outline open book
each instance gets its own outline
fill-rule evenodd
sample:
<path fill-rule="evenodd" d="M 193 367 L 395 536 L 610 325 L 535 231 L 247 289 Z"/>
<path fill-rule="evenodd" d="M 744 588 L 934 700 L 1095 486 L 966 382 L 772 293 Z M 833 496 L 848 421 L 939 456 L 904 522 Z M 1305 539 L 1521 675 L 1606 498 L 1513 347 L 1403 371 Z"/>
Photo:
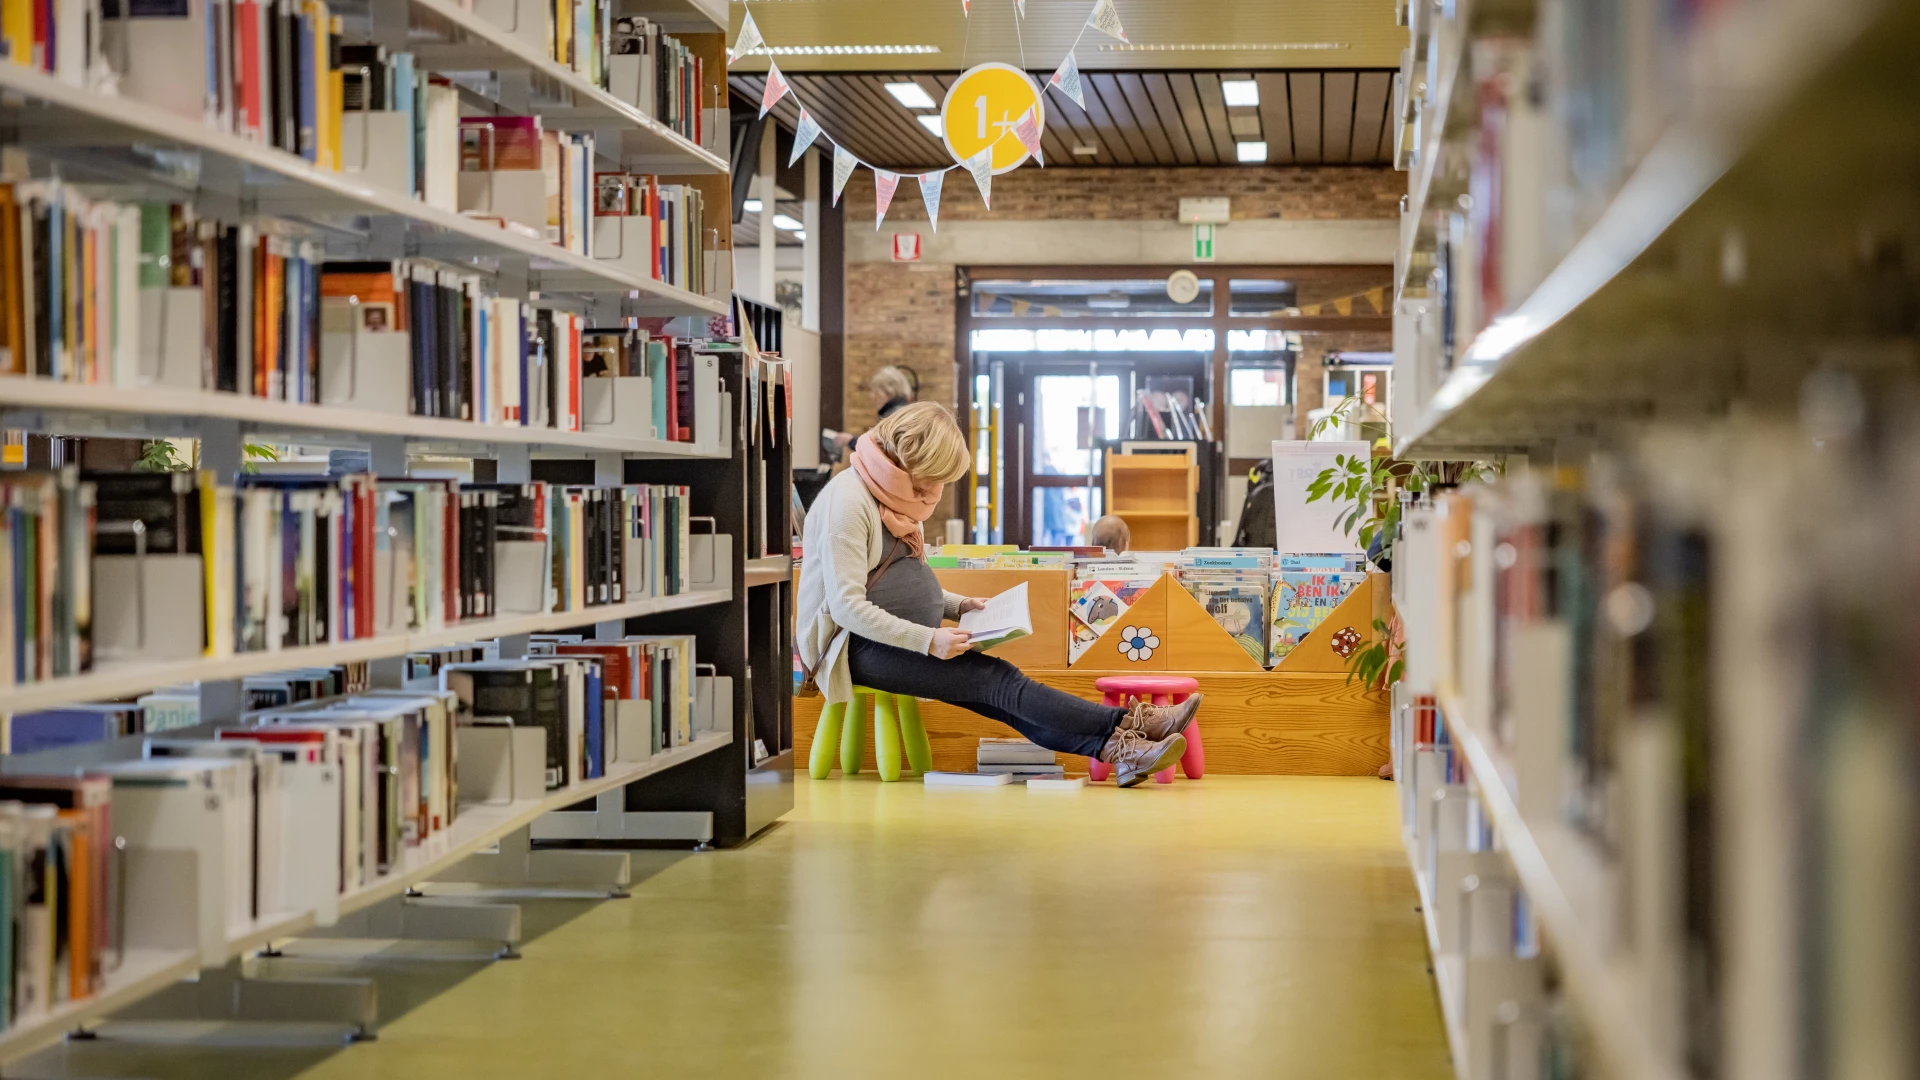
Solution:
<path fill-rule="evenodd" d="M 983 609 L 963 613 L 958 627 L 971 635 L 970 648 L 977 651 L 986 651 L 1006 642 L 1032 633 L 1028 586 L 1026 581 L 989 599 Z"/>

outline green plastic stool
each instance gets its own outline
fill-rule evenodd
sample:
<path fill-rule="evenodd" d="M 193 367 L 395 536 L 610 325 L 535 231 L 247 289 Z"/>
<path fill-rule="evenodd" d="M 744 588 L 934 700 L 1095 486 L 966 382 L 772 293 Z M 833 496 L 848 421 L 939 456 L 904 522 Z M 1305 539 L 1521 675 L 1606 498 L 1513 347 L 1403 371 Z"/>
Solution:
<path fill-rule="evenodd" d="M 822 713 L 810 754 L 810 777 L 825 780 L 832 770 L 834 748 L 837 744 L 842 775 L 859 774 L 863 750 L 863 722 L 868 697 L 873 700 L 877 763 L 881 779 L 887 783 L 900 780 L 902 742 L 912 770 L 923 775 L 931 769 L 931 747 L 920 718 L 917 699 L 909 695 L 897 695 L 857 685 L 853 687 L 853 722 L 845 722 L 848 710 L 847 702 L 828 704 Z"/>

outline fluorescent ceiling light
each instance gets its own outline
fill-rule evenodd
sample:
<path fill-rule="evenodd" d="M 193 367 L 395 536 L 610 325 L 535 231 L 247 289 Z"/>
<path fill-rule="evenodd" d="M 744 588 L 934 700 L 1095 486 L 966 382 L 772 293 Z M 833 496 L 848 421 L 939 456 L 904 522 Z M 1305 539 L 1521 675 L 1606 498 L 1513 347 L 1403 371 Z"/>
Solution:
<path fill-rule="evenodd" d="M 1267 143 L 1263 141 L 1245 141 L 1236 143 L 1237 160 L 1242 163 L 1247 163 L 1251 162 L 1264 163 L 1267 159 L 1268 150 Z"/>
<path fill-rule="evenodd" d="M 803 230 L 798 230 L 794 232 L 794 239 L 804 242 L 807 238 L 807 233 Z"/>
<path fill-rule="evenodd" d="M 941 116 L 937 114 L 923 114 L 916 117 L 919 123 L 923 126 L 937 139 L 944 137 L 943 124 Z"/>
<path fill-rule="evenodd" d="M 1347 50 L 1352 46 L 1345 42 L 1249 42 L 1245 43 L 1142 43 L 1100 44 L 1096 50 L 1103 52 L 1259 52 L 1282 51 L 1328 51 Z"/>
<path fill-rule="evenodd" d="M 1247 80 L 1223 80 L 1220 85 L 1225 99 L 1225 104 L 1229 106 L 1258 106 L 1260 101 L 1258 83 L 1248 78 Z"/>
<path fill-rule="evenodd" d="M 1096 146 L 1085 144 L 1077 144 L 1072 147 L 1071 152 L 1074 156 L 1097 156 L 1100 150 Z"/>
<path fill-rule="evenodd" d="M 911 109 L 932 109 L 937 104 L 919 84 L 912 82 L 893 82 L 885 84 L 885 89 L 904 107 Z"/>
<path fill-rule="evenodd" d="M 896 45 L 814 45 L 758 46 L 742 55 L 803 56 L 882 55 L 925 55 L 940 54 L 940 46 L 923 44 L 900 44 Z"/>
<path fill-rule="evenodd" d="M 760 213 L 763 207 L 762 201 L 758 199 L 746 199 L 743 204 L 744 211 L 750 213 Z"/>
<path fill-rule="evenodd" d="M 804 229 L 804 223 L 786 214 L 776 213 L 773 219 L 774 224 L 778 229 L 796 231 Z"/>

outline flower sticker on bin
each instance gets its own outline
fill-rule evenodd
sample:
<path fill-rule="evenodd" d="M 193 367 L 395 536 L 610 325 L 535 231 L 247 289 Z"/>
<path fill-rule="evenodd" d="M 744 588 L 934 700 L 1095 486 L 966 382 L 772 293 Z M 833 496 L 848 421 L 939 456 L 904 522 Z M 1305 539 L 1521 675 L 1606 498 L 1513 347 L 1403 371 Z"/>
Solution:
<path fill-rule="evenodd" d="M 1121 631 L 1117 649 L 1131 662 L 1145 661 L 1151 658 L 1155 649 L 1160 647 L 1161 641 L 1148 626 L 1124 626 Z"/>

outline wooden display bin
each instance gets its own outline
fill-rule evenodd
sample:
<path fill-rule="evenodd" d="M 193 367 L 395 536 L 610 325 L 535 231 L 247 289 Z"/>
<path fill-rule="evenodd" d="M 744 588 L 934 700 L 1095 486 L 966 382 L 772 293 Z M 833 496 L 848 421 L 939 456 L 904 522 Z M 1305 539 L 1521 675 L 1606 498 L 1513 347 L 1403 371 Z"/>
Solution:
<path fill-rule="evenodd" d="M 1196 677 L 1206 698 L 1200 717 L 1209 773 L 1267 775 L 1370 775 L 1389 758 L 1388 693 L 1348 679 L 1345 659 L 1356 643 L 1372 640 L 1374 618 L 1384 619 L 1389 596 L 1387 576 L 1375 573 L 1329 614 L 1325 622 L 1273 670 L 1264 669 L 1170 576 L 1162 576 L 1079 659 L 1067 664 L 1069 570 L 938 570 L 944 588 L 967 595 L 990 596 L 1026 580 L 1030 588 L 1035 633 L 994 651 L 1036 680 L 1083 698 L 1099 699 L 1094 683 L 1099 677 L 1133 672 Z M 972 771 L 979 738 L 1009 736 L 1005 726 L 965 709 L 937 702 L 922 702 L 921 715 L 930 740 L 936 770 Z M 824 698 L 816 696 L 794 702 L 796 761 L 807 757 Z M 1155 645 L 1122 649 L 1122 632 L 1130 628 Z M 1068 773 L 1085 773 L 1086 759 L 1062 754 Z M 871 769 L 873 740 L 869 736 L 865 753 Z"/>

